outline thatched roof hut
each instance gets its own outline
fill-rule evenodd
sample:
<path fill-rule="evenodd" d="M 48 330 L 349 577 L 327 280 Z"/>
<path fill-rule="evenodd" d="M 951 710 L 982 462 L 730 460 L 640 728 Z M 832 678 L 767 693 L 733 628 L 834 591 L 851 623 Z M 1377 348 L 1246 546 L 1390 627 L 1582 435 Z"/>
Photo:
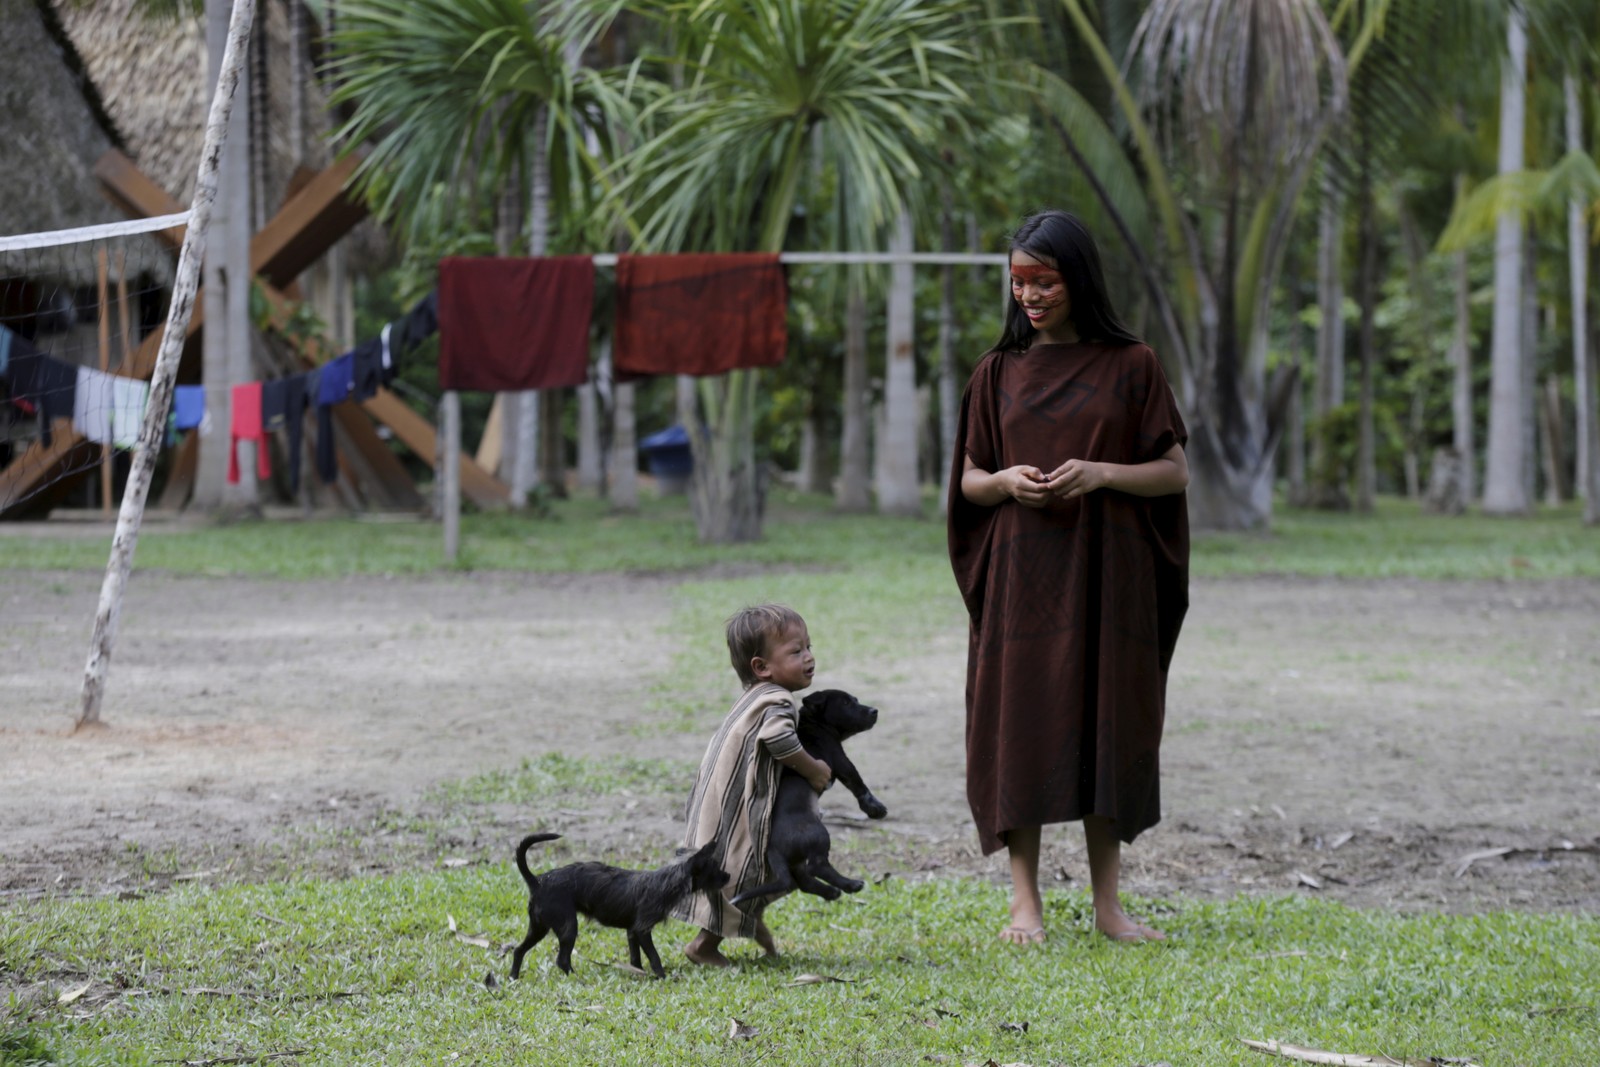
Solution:
<path fill-rule="evenodd" d="M 121 221 L 124 215 L 104 196 L 92 171 L 95 161 L 118 142 L 118 135 L 83 72 L 82 64 L 50 10 L 31 0 L 0 0 L 0 142 L 6 146 L 7 166 L 0 168 L 0 234 L 13 235 Z M 0 277 L 46 278 L 74 286 L 93 285 L 97 274 L 93 255 L 53 249 L 49 251 L 0 253 Z M 136 263 L 165 277 L 169 274 L 168 258 L 152 237 L 124 239 L 131 271 Z"/>

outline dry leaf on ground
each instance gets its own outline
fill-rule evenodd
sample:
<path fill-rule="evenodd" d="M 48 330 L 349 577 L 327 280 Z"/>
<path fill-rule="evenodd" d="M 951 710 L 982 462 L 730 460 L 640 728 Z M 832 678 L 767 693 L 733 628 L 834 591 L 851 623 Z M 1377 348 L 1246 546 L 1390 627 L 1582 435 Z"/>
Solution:
<path fill-rule="evenodd" d="M 1396 1059 L 1386 1056 L 1331 1052 L 1272 1041 L 1256 1041 L 1241 1039 L 1242 1043 L 1256 1050 L 1303 1062 L 1324 1065 L 1328 1067 L 1447 1067 L 1477 1067 L 1477 1065 L 1465 1060 L 1430 1057 L 1422 1059 Z"/>
<path fill-rule="evenodd" d="M 749 1039 L 756 1036 L 760 1032 L 737 1018 L 730 1018 L 729 1038 L 734 1039 Z"/>

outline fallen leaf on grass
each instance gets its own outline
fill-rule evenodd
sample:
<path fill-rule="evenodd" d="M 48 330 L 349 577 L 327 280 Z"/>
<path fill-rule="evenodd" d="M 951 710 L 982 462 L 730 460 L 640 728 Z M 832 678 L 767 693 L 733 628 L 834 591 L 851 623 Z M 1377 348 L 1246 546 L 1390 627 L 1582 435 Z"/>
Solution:
<path fill-rule="evenodd" d="M 1019 1022 L 1003 1022 L 999 1024 L 999 1030 L 1027 1034 L 1030 1025 L 1028 1021 L 1024 1020 Z"/>
<path fill-rule="evenodd" d="M 797 976 L 786 985 L 793 986 L 833 983 L 847 984 L 852 981 L 833 976 L 804 973 Z"/>
<path fill-rule="evenodd" d="M 442 867 L 449 868 L 458 868 L 467 866 L 470 862 L 470 859 L 459 857 L 445 857 L 440 862 Z"/>
<path fill-rule="evenodd" d="M 62 992 L 58 997 L 57 1003 L 62 1005 L 69 1004 L 75 1001 L 85 994 L 92 987 L 92 980 L 81 985 L 69 990 Z"/>
<path fill-rule="evenodd" d="M 643 969 L 634 966 L 630 963 L 623 962 L 607 961 L 608 965 L 613 968 L 627 973 L 639 976 L 644 976 L 650 973 Z"/>
<path fill-rule="evenodd" d="M 750 1039 L 758 1035 L 759 1031 L 740 1020 L 736 1018 L 730 1018 L 729 1038 L 744 1040 Z"/>
<path fill-rule="evenodd" d="M 447 921 L 448 927 L 458 941 L 467 944 L 490 950 L 493 946 L 487 935 L 468 935 L 459 931 L 456 921 L 453 916 L 447 913 Z"/>
<path fill-rule="evenodd" d="M 1381 1055 L 1372 1056 L 1363 1054 L 1340 1053 L 1292 1045 L 1269 1040 L 1264 1042 L 1241 1039 L 1242 1043 L 1256 1050 L 1303 1062 L 1325 1065 L 1329 1067 L 1445 1067 L 1450 1064 L 1459 1067 L 1478 1067 L 1467 1060 L 1432 1057 L 1421 1059 L 1396 1059 Z"/>

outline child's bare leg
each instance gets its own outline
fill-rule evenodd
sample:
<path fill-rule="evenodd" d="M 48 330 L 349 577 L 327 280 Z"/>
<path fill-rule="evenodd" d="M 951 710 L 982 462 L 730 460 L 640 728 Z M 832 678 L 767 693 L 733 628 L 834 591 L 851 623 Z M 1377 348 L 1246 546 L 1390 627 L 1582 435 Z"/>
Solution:
<path fill-rule="evenodd" d="M 714 934 L 703 928 L 684 948 L 684 955 L 694 963 L 709 966 L 726 967 L 731 965 L 729 960 L 719 952 L 719 946 L 723 939 L 720 935 Z"/>
<path fill-rule="evenodd" d="M 1136 922 L 1123 911 L 1119 898 L 1120 856 L 1121 844 L 1106 817 L 1090 815 L 1084 819 L 1096 928 L 1111 940 L 1132 942 L 1165 939 L 1165 934 L 1159 930 Z"/>
<path fill-rule="evenodd" d="M 1013 898 L 1010 906 L 1011 924 L 1000 932 L 1000 938 L 1009 943 L 1022 945 L 1042 942 L 1046 939 L 1043 927 L 1042 900 L 1038 883 L 1038 873 L 1041 833 L 1040 826 L 1013 828 L 1006 836 L 1013 886 Z"/>
<path fill-rule="evenodd" d="M 776 958 L 779 954 L 775 941 L 771 932 L 764 922 L 764 919 L 758 918 L 754 939 L 767 957 Z"/>

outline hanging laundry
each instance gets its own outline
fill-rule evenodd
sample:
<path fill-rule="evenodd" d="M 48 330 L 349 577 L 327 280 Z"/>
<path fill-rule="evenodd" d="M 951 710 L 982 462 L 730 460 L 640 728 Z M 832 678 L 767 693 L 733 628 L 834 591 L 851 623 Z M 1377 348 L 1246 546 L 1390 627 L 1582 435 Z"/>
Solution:
<path fill-rule="evenodd" d="M 11 404 L 25 413 L 38 418 L 40 444 L 47 448 L 53 445 L 52 422 L 57 419 L 71 419 L 74 411 L 78 367 L 40 352 L 21 336 L 13 334 L 9 370 Z"/>
<path fill-rule="evenodd" d="M 685 254 L 681 255 L 620 255 L 617 266 L 617 298 L 613 358 L 617 381 L 664 374 L 716 375 L 738 368 L 770 366 L 783 362 L 787 346 L 786 315 L 788 284 L 776 254 Z"/>
<path fill-rule="evenodd" d="M 262 387 L 262 417 L 264 433 L 285 432 L 289 474 L 289 486 L 291 493 L 298 493 L 299 486 L 305 410 L 311 401 L 311 388 L 318 375 L 313 371 L 266 383 Z"/>
<path fill-rule="evenodd" d="M 174 391 L 173 416 L 174 429 L 181 431 L 199 427 L 205 419 L 205 387 L 200 385 L 178 385 Z"/>
<path fill-rule="evenodd" d="M 263 428 L 262 405 L 262 383 L 258 381 L 233 385 L 231 393 L 230 444 L 227 482 L 235 484 L 242 480 L 237 451 L 239 441 L 253 441 L 256 446 L 258 480 L 270 479 L 271 465 Z"/>
<path fill-rule="evenodd" d="M 393 372 L 383 364 L 384 348 L 381 337 L 375 337 L 360 344 L 348 354 L 352 360 L 352 390 L 350 399 L 361 401 L 375 396 L 380 386 L 386 384 L 393 379 Z"/>
<path fill-rule="evenodd" d="M 5 324 L 0 324 L 0 378 L 8 377 L 8 366 L 10 358 L 12 339 L 15 335 Z"/>
<path fill-rule="evenodd" d="M 439 330 L 438 309 L 438 291 L 434 290 L 421 300 L 402 318 L 391 324 L 394 328 L 392 333 L 386 335 L 386 343 L 392 347 L 393 361 L 397 361 Z"/>
<path fill-rule="evenodd" d="M 325 484 L 332 484 L 338 478 L 334 428 L 331 407 L 349 398 L 354 385 L 354 358 L 348 353 L 327 362 L 320 370 L 319 382 L 315 393 L 317 408 L 317 434 L 315 458 L 318 475 Z"/>
<path fill-rule="evenodd" d="M 440 336 L 439 383 L 444 390 L 514 391 L 568 387 L 587 381 L 590 324 L 594 289 L 594 262 L 585 256 L 535 258 L 444 258 L 439 265 L 438 314 Z"/>
<path fill-rule="evenodd" d="M 141 432 L 150 389 L 147 382 L 119 375 L 113 376 L 112 389 L 112 442 L 116 447 L 131 448 L 136 447 Z"/>
<path fill-rule="evenodd" d="M 101 444 L 112 444 L 113 376 L 86 366 L 77 367 L 72 419 L 74 428 L 89 441 Z"/>

